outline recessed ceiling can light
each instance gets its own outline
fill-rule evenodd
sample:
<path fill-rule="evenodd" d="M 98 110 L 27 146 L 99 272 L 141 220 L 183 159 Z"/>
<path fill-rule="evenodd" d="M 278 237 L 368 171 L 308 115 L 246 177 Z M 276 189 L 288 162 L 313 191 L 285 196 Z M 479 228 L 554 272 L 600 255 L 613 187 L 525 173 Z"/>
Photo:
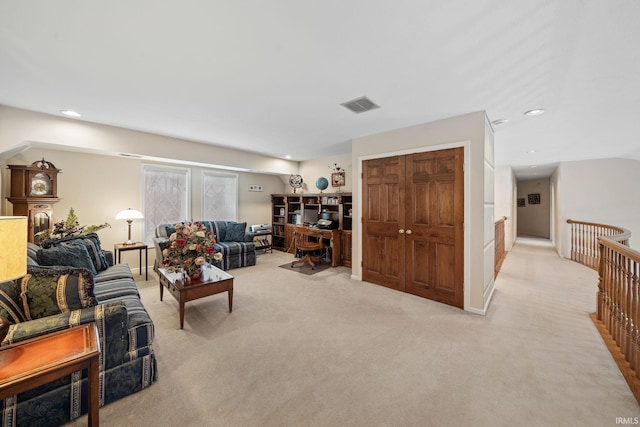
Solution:
<path fill-rule="evenodd" d="M 491 122 L 494 125 L 500 125 L 505 124 L 509 122 L 509 119 L 498 119 Z"/>
<path fill-rule="evenodd" d="M 527 153 L 531 153 L 530 154 L 538 152 L 536 151 L 538 150 L 530 149 L 532 150 L 528 150 Z"/>
<path fill-rule="evenodd" d="M 285 158 L 286 159 L 291 159 L 291 156 L 290 155 L 286 155 Z"/>
<path fill-rule="evenodd" d="M 526 111 L 524 114 L 524 115 L 529 116 L 534 116 L 543 114 L 546 111 L 543 109 L 531 109 L 533 110 Z"/>
<path fill-rule="evenodd" d="M 77 112 L 72 110 L 60 110 L 61 114 L 65 115 L 65 116 L 77 118 L 82 117 L 80 116 L 82 115 Z"/>

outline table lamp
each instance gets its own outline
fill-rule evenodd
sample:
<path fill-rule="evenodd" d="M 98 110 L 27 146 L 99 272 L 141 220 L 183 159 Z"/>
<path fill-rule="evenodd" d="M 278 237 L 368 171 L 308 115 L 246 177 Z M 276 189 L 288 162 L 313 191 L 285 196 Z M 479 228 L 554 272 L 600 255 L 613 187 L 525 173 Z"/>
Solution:
<path fill-rule="evenodd" d="M 131 238 L 131 224 L 134 219 L 143 219 L 144 217 L 142 213 L 133 209 L 129 208 L 120 212 L 116 216 L 116 220 L 121 220 L 123 219 L 127 221 L 128 225 L 128 238 L 126 242 L 123 243 L 126 245 L 131 245 L 135 243 Z"/>
<path fill-rule="evenodd" d="M 15 280 L 23 276 L 27 273 L 27 217 L 0 217 L 0 282 Z M 0 317 L 0 341 L 2 341 L 8 332 L 9 324 L 8 320 Z"/>

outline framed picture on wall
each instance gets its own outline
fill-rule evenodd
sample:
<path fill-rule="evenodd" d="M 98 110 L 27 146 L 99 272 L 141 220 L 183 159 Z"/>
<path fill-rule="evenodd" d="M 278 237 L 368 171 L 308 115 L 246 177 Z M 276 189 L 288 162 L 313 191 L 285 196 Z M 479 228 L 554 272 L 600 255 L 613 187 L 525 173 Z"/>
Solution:
<path fill-rule="evenodd" d="M 523 207 L 527 206 L 525 204 L 525 198 L 518 198 L 517 201 L 517 207 Z"/>
<path fill-rule="evenodd" d="M 541 202 L 540 197 L 540 193 L 534 193 L 532 194 L 528 194 L 528 203 L 532 205 L 535 204 L 540 204 Z"/>
<path fill-rule="evenodd" d="M 345 177 L 345 173 L 346 172 L 343 171 L 339 172 L 335 172 L 331 174 L 331 178 L 332 186 L 334 187 L 338 187 L 345 186 L 345 181 L 346 181 Z"/>

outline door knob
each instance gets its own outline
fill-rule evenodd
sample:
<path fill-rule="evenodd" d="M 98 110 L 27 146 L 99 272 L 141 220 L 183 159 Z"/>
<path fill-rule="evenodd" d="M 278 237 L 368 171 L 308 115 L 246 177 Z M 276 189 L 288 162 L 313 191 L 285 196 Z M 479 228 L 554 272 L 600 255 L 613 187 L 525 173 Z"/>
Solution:
<path fill-rule="evenodd" d="M 406 234 L 410 235 L 411 233 L 412 235 L 412 230 L 408 229 L 407 231 L 406 229 Z"/>
<path fill-rule="evenodd" d="M 405 232 L 405 230 L 403 229 L 399 229 L 399 234 L 404 234 Z"/>

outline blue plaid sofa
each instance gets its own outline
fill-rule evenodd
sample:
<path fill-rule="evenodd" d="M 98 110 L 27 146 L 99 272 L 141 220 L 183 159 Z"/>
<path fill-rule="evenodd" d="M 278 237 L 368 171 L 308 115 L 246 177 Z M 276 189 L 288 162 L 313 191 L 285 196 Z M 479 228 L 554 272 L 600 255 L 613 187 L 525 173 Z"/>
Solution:
<path fill-rule="evenodd" d="M 28 243 L 28 272 L 26 276 L 11 282 L 0 283 L 0 315 L 9 318 L 11 325 L 7 335 L 0 345 L 4 346 L 81 324 L 96 322 L 101 350 L 99 361 L 99 395 L 100 407 L 150 386 L 157 378 L 156 358 L 153 349 L 154 325 L 142 303 L 131 270 L 127 264 L 113 265 L 113 254 L 94 245 L 92 255 L 99 259 L 92 265 L 100 269 L 93 275 L 90 267 L 54 265 L 43 266 L 39 264 L 45 257 L 46 250 L 34 244 Z M 27 425 L 56 426 L 64 424 L 86 413 L 88 394 L 86 372 L 78 371 L 66 377 L 0 401 L 0 426 L 7 427 Z M 38 301 L 48 298 L 47 288 L 52 299 L 64 308 L 43 307 Z M 68 263 L 76 264 L 71 256 Z"/>
<path fill-rule="evenodd" d="M 207 231 L 213 231 L 216 242 L 214 246 L 217 251 L 221 252 L 223 256 L 220 268 L 224 270 L 228 270 L 241 267 L 252 266 L 256 264 L 256 251 L 254 241 L 253 243 L 254 234 L 246 231 L 247 222 L 241 222 L 217 220 L 204 220 L 199 222 L 205 227 Z M 175 230 L 176 223 L 161 224 L 156 227 L 154 240 L 155 252 L 156 256 L 154 266 L 155 270 L 162 265 L 162 252 L 167 246 L 169 237 Z"/>

